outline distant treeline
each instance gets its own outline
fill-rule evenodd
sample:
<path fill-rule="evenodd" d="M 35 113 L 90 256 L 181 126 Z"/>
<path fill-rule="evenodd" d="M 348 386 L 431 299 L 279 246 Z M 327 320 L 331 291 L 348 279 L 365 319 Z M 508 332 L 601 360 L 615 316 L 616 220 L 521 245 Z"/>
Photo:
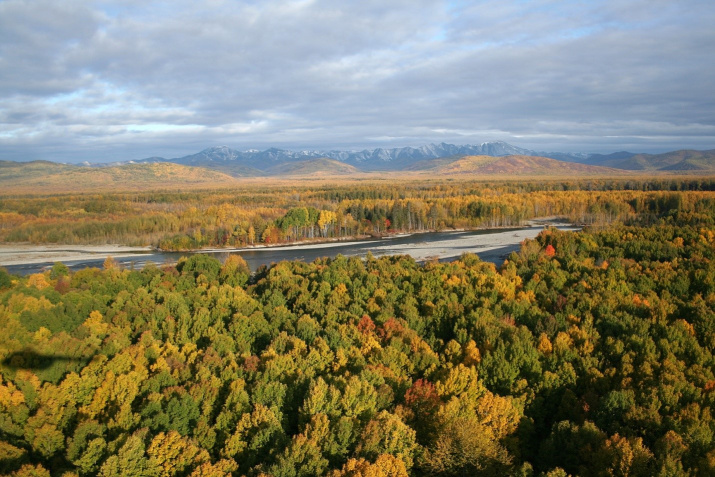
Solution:
<path fill-rule="evenodd" d="M 675 211 L 707 216 L 713 207 L 715 179 L 588 180 L 577 181 L 536 181 L 490 182 L 462 181 L 377 182 L 365 183 L 355 181 L 337 185 L 249 187 L 245 189 L 209 191 L 9 197 L 0 198 L 0 240 L 8 242 L 57 243 L 73 244 L 116 243 L 131 245 L 155 245 L 167 250 L 186 250 L 204 247 L 238 247 L 260 243 L 273 244 L 309 239 L 458 228 L 514 226 L 536 217 L 558 215 L 582 224 L 606 224 L 614 221 L 647 223 Z"/>

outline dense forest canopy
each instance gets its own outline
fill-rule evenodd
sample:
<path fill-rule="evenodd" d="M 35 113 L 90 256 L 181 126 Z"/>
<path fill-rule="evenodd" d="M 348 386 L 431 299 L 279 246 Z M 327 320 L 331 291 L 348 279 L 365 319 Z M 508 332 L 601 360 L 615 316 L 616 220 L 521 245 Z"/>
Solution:
<path fill-rule="evenodd" d="M 118 202 L 114 196 L 74 196 L 67 214 L 107 214 L 97 227 L 123 223 L 126 208 L 143 211 L 136 228 L 141 231 L 147 216 L 173 218 L 180 234 L 191 208 L 203 204 L 191 225 L 203 234 L 214 229 L 221 208 L 248 210 L 245 218 L 261 236 L 256 216 L 294 238 L 301 235 L 315 218 L 316 234 L 331 233 L 324 226 L 352 205 L 386 211 L 406 202 L 408 227 L 420 202 L 426 215 L 439 204 L 450 224 L 480 216 L 469 208 L 498 203 L 537 213 L 532 207 L 583 207 L 584 219 L 603 216 L 579 234 L 549 230 L 523 244 L 499 269 L 469 253 L 456 262 L 418 264 L 408 256 L 322 259 L 312 263 L 283 262 L 251 274 L 241 258 L 233 255 L 225 263 L 197 254 L 175 265 L 123 271 L 109 258 L 103 268 L 70 272 L 61 263 L 46 272 L 19 278 L 0 271 L 0 472 L 21 476 L 146 475 L 392 476 L 397 475 L 702 476 L 715 474 L 715 358 L 715 206 L 710 183 L 608 183 L 472 184 L 307 190 L 269 193 L 255 199 L 205 193 L 128 195 Z M 68 235 L 75 229 L 54 198 L 4 198 L 1 213 L 38 217 L 34 225 L 10 227 L 3 239 L 19 238 L 17 230 L 42 234 L 42 217 L 64 221 Z"/>

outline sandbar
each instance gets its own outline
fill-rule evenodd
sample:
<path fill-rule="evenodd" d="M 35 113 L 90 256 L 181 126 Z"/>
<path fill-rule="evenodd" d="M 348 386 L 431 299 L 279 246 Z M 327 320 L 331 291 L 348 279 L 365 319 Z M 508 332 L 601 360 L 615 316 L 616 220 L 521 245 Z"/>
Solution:
<path fill-rule="evenodd" d="M 121 258 L 137 256 L 153 251 L 153 247 L 135 247 L 119 245 L 59 245 L 51 244 L 41 245 L 20 243 L 0 244 L 0 265 L 16 265 L 51 262 L 61 262 L 111 256 L 115 258 Z"/>

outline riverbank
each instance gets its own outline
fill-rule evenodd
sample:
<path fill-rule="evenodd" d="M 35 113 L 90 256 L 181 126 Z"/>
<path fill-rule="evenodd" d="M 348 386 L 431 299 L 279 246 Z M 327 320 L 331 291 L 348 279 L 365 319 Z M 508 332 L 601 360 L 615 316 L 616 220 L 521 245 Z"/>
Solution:
<path fill-rule="evenodd" d="M 91 257 L 95 258 L 111 256 L 115 258 L 125 258 L 138 257 L 155 249 L 151 246 L 141 247 L 134 247 L 119 245 L 56 245 L 52 244 L 42 245 L 20 243 L 16 244 L 0 244 L 0 266 L 5 266 L 53 262 L 62 262 L 78 260 L 84 260 Z"/>
<path fill-rule="evenodd" d="M 489 233 L 475 234 L 471 231 L 453 232 L 450 237 L 441 240 L 419 241 L 420 236 L 415 236 L 415 241 L 407 247 L 391 243 L 387 241 L 371 248 L 370 252 L 375 256 L 408 254 L 417 261 L 439 260 L 446 261 L 457 259 L 464 253 L 474 253 L 481 256 L 494 251 L 499 251 L 499 255 L 518 249 L 524 240 L 534 238 L 544 230 L 544 226 L 533 226 L 516 229 L 511 229 L 500 231 L 489 230 Z M 579 226 L 559 226 L 561 230 L 573 231 L 580 230 Z M 492 254 L 488 254 L 493 259 Z"/>
<path fill-rule="evenodd" d="M 368 240 L 386 240 L 423 234 L 491 231 L 525 229 L 537 227 L 544 228 L 551 226 L 566 227 L 577 227 L 562 217 L 553 216 L 530 219 L 521 225 L 501 226 L 485 228 L 460 228 L 436 230 L 425 229 L 408 232 L 389 232 L 373 235 L 365 235 L 341 237 L 321 237 L 293 242 L 269 244 L 256 244 L 243 247 L 225 248 L 208 247 L 196 249 L 182 250 L 181 251 L 157 249 L 162 252 L 185 253 L 219 253 L 223 252 L 238 253 L 268 249 L 293 250 L 304 250 L 335 247 L 358 244 Z"/>
<path fill-rule="evenodd" d="M 152 246 L 134 247 L 115 244 L 97 245 L 60 245 L 50 244 L 40 245 L 27 243 L 11 244 L 0 244 L 0 266 L 16 266 L 36 264 L 51 264 L 55 262 L 102 261 L 108 256 L 125 262 L 146 258 L 148 254 L 163 253 L 173 255 L 200 253 L 217 254 L 255 254 L 264 251 L 297 252 L 326 250 L 326 255 L 332 255 L 327 251 L 334 248 L 342 248 L 374 242 L 370 249 L 372 255 L 401 254 L 409 254 L 419 261 L 434 259 L 444 260 L 457 257 L 464 252 L 482 253 L 515 245 L 527 238 L 533 238 L 546 227 L 551 226 L 575 230 L 579 228 L 567 223 L 561 217 L 540 217 L 526 222 L 524 226 L 516 228 L 466 229 L 454 229 L 443 231 L 421 231 L 387 234 L 377 237 L 367 235 L 354 237 L 330 238 L 323 238 L 300 242 L 281 244 L 260 244 L 238 248 L 208 248 L 197 250 L 174 252 L 158 251 Z M 431 236 L 435 234 L 445 234 L 460 238 L 426 242 L 419 240 L 420 236 Z M 413 244 L 407 248 L 404 244 L 395 244 L 396 239 L 414 237 Z M 486 235 L 474 235 L 470 233 L 479 231 L 490 232 Z M 504 236 L 500 230 L 508 230 Z M 455 253 L 455 247 L 463 252 Z"/>
<path fill-rule="evenodd" d="M 101 267 L 107 256 L 112 256 L 122 267 L 142 268 L 151 262 L 158 265 L 176 263 L 181 257 L 197 253 L 204 253 L 223 260 L 230 254 L 242 255 L 252 270 L 284 260 L 301 260 L 309 262 L 321 257 L 333 257 L 338 255 L 363 257 L 370 253 L 374 256 L 397 255 L 409 255 L 419 262 L 434 260 L 447 261 L 456 259 L 464 253 L 476 253 L 484 260 L 499 264 L 507 253 L 519 249 L 522 240 L 535 237 L 544 229 L 543 225 L 522 228 L 436 232 L 408 234 L 396 234 L 388 238 L 374 238 L 365 240 L 335 241 L 328 243 L 307 243 L 278 246 L 235 249 L 214 249 L 197 252 L 159 252 L 149 247 L 93 246 L 34 246 L 29 244 L 4 246 L 0 244 L 0 264 L 13 274 L 26 275 L 46 269 L 59 260 L 73 270 L 89 267 Z M 559 225 L 560 230 L 578 230 L 580 227 Z"/>

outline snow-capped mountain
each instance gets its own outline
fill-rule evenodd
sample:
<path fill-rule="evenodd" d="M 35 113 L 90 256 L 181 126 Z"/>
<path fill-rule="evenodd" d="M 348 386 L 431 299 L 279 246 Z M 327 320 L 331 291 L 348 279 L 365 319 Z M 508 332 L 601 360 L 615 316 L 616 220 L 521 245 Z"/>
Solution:
<path fill-rule="evenodd" d="M 255 150 L 238 151 L 225 146 L 212 147 L 195 154 L 172 159 L 152 158 L 143 160 L 139 162 L 171 162 L 185 165 L 210 167 L 226 170 L 238 168 L 256 171 L 264 171 L 279 164 L 318 158 L 328 158 L 352 165 L 364 171 L 381 170 L 399 170 L 420 161 L 445 157 L 465 155 L 484 155 L 495 156 L 518 155 L 554 157 L 559 159 L 576 161 L 585 159 L 587 155 L 573 155 L 561 153 L 542 153 L 517 147 L 504 142 L 485 142 L 478 145 L 456 145 L 444 143 L 412 147 L 366 149 L 357 151 L 333 150 L 314 150 L 292 151 L 276 148 L 271 148 L 263 151 Z"/>

